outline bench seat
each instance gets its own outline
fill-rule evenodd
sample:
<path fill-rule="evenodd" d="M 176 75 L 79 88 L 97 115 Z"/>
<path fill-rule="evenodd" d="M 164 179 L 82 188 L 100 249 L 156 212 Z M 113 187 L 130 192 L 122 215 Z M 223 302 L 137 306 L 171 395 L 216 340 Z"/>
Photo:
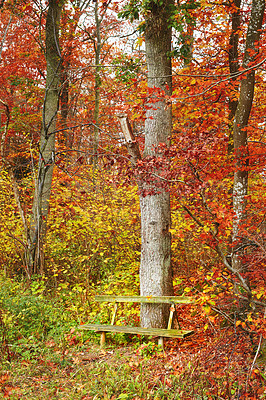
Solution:
<path fill-rule="evenodd" d="M 87 330 L 91 330 L 97 332 L 104 332 L 125 333 L 158 337 L 179 338 L 183 338 L 190 335 L 194 333 L 192 330 L 186 330 L 168 329 L 152 328 L 132 327 L 128 326 L 110 325 L 88 324 L 78 326 L 79 329 Z"/>

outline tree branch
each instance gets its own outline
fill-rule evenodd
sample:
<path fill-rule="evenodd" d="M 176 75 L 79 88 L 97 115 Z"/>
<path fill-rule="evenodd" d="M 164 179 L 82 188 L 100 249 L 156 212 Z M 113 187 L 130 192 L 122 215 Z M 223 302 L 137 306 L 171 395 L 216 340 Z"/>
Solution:
<path fill-rule="evenodd" d="M 127 115 L 123 114 L 122 114 L 117 115 L 117 116 L 119 120 L 121 127 L 126 143 L 126 144 L 132 165 L 135 166 L 137 165 L 137 161 L 141 159 L 141 155 L 138 143 L 135 138 L 132 128 L 128 119 Z"/>

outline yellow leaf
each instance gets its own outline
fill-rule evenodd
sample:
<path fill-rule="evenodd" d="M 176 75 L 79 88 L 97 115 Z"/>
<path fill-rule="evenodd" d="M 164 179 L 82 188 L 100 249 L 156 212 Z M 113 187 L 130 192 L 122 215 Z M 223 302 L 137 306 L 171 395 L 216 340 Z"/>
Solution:
<path fill-rule="evenodd" d="M 144 41 L 144 37 L 143 36 L 139 37 L 136 41 L 136 44 L 141 47 Z"/>
<path fill-rule="evenodd" d="M 211 312 L 211 307 L 208 305 L 207 304 L 204 308 L 204 309 L 207 315 L 208 314 Z"/>

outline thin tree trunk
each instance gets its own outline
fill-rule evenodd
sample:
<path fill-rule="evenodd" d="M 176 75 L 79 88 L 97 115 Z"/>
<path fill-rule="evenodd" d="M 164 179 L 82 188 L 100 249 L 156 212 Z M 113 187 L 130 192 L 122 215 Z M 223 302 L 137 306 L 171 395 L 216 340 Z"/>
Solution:
<path fill-rule="evenodd" d="M 239 85 L 236 86 L 236 81 L 237 79 L 236 74 L 239 70 L 239 57 L 238 52 L 239 34 L 241 22 L 240 13 L 241 0 L 233 0 L 233 10 L 231 18 L 231 32 L 229 42 L 229 67 L 230 71 L 231 79 L 230 85 L 232 89 L 232 92 L 229 98 L 229 131 L 228 150 L 228 154 L 231 155 L 234 149 L 233 132 L 233 123 L 238 103 L 237 97 L 237 93 Z"/>
<path fill-rule="evenodd" d="M 16 204 L 17 205 L 22 222 L 24 230 L 24 251 L 27 277 L 30 279 L 30 268 L 32 264 L 31 256 L 30 251 L 31 245 L 29 229 L 25 215 L 20 198 L 18 186 L 17 181 L 14 174 L 13 167 L 7 159 L 5 152 L 5 143 L 9 125 L 10 119 L 10 111 L 8 105 L 0 99 L 0 103 L 5 107 L 6 121 L 5 125 L 1 139 L 0 146 L 0 153 L 1 159 L 7 170 L 10 178 L 13 189 L 13 192 Z"/>
<path fill-rule="evenodd" d="M 233 223 L 233 250 L 232 265 L 234 270 L 241 271 L 243 270 L 241 257 L 243 253 L 243 248 L 244 240 L 242 229 L 244 228 L 247 217 L 248 174 L 249 156 L 247 138 L 247 128 L 253 101 L 255 81 L 255 70 L 250 70 L 245 75 L 241 82 L 239 99 L 235 115 L 233 136 L 234 140 L 235 162 L 234 182 L 233 191 L 233 208 L 235 215 Z M 243 63 L 243 68 L 246 69 L 250 67 L 255 63 L 259 50 L 259 41 L 265 7 L 265 0 L 253 0 L 251 14 L 247 34 L 245 51 Z"/>
<path fill-rule="evenodd" d="M 48 214 L 53 172 L 55 148 L 55 133 L 58 108 L 60 85 L 61 57 L 59 42 L 59 28 L 61 12 L 64 3 L 57 0 L 49 0 L 49 3 L 46 20 L 46 55 L 47 69 L 46 86 L 43 110 L 43 118 L 40 142 L 39 160 L 38 171 L 35 188 L 33 208 L 33 215 L 30 228 L 32 247 L 31 251 L 34 264 L 31 272 L 36 273 L 44 273 L 44 268 L 43 247 L 45 240 Z"/>
<path fill-rule="evenodd" d="M 65 50 L 64 54 L 62 54 L 61 67 L 61 84 L 60 103 L 61 113 L 60 124 L 63 128 L 67 128 L 67 121 L 69 116 L 73 116 L 73 107 L 71 107 L 69 103 L 70 99 L 69 96 L 71 76 L 69 73 L 71 66 L 71 56 L 74 48 L 74 44 L 69 44 Z M 72 21 L 68 28 L 67 33 L 69 42 L 75 39 L 76 31 L 79 25 L 80 18 L 82 15 L 82 9 L 86 4 L 88 2 L 77 2 L 77 7 L 73 16 Z M 64 145 L 64 147 L 68 149 L 72 149 L 74 141 L 72 129 L 60 132 L 57 139 L 59 143 Z M 65 156 L 69 158 L 69 155 Z"/>
<path fill-rule="evenodd" d="M 193 50 L 194 36 L 195 22 L 194 18 L 196 18 L 194 15 L 192 18 L 191 14 L 187 21 L 187 27 L 186 32 L 184 36 L 185 43 L 182 45 L 184 46 L 186 50 L 184 55 L 183 56 L 184 65 L 185 67 L 189 67 L 192 61 L 193 57 Z M 195 0 L 191 0 L 189 5 L 189 9 L 193 9 L 194 6 L 195 8 Z"/>
<path fill-rule="evenodd" d="M 170 209 L 170 194 L 163 189 L 151 184 L 146 184 L 143 189 L 154 192 L 157 194 L 140 195 L 141 223 L 141 240 L 140 291 L 144 296 L 155 295 L 173 295 L 171 259 Z M 161 5 L 152 1 L 150 2 L 149 11 L 146 15 L 146 26 L 145 33 L 146 55 L 148 70 L 148 87 L 153 88 L 158 88 L 167 95 L 171 95 L 172 85 L 172 75 L 170 54 L 171 48 L 170 8 L 173 4 L 173 0 L 167 0 Z M 145 144 L 144 157 L 156 156 L 156 148 L 161 143 L 168 144 L 172 126 L 172 118 L 171 107 L 167 105 L 163 95 L 154 103 L 150 103 L 146 114 L 145 131 Z M 141 310 L 141 326 L 146 327 L 162 327 L 167 325 L 167 308 L 162 305 L 142 305 Z"/>
<path fill-rule="evenodd" d="M 100 88 L 101 84 L 100 71 L 100 56 L 102 47 L 101 38 L 101 34 L 100 30 L 101 26 L 101 22 L 99 18 L 98 0 L 95 0 L 95 12 L 96 34 L 96 39 L 94 44 L 95 56 L 95 87 L 94 92 L 95 96 L 94 115 L 95 126 L 94 126 L 93 149 L 93 163 L 94 169 L 97 168 L 98 160 L 99 135 L 99 122 L 100 100 Z"/>
<path fill-rule="evenodd" d="M 9 28 L 12 20 L 12 14 L 9 18 L 9 20 L 5 30 L 4 33 L 3 37 L 1 41 L 0 50 L 0 61 L 2 57 L 2 53 L 6 39 L 6 38 L 8 31 Z"/>
<path fill-rule="evenodd" d="M 61 68 L 61 87 L 62 85 L 60 97 L 61 112 L 60 125 L 64 128 L 68 127 L 67 126 L 67 122 L 69 111 L 69 80 L 68 73 L 70 65 L 70 64 L 67 60 L 65 66 L 64 64 Z M 68 138 L 69 134 L 70 133 L 66 130 L 61 132 L 60 133 L 58 137 L 58 142 L 68 148 L 69 142 Z M 71 49 L 65 57 L 69 58 L 71 53 Z"/>
<path fill-rule="evenodd" d="M 230 162 L 233 155 L 234 149 L 234 144 L 233 131 L 235 114 L 237 109 L 238 99 L 239 83 L 237 83 L 237 77 L 236 75 L 239 70 L 239 55 L 238 51 L 239 37 L 239 32 L 241 27 L 240 8 L 241 4 L 241 0 L 233 0 L 233 3 L 229 5 L 231 13 L 230 17 L 231 25 L 231 32 L 229 40 L 229 46 L 228 55 L 229 67 L 231 78 L 229 83 L 230 87 L 229 100 L 229 107 L 228 126 L 229 130 L 227 152 L 228 157 Z M 228 238 L 227 249 L 227 256 L 231 261 L 232 255 L 232 231 Z M 231 183 L 228 192 L 231 198 L 231 208 L 233 204 L 233 172 L 230 172 L 230 179 Z"/>

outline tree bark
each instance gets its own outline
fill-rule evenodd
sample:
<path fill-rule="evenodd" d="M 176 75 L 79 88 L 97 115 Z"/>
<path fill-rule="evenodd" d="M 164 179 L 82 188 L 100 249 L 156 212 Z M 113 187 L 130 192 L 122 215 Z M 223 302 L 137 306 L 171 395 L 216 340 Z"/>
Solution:
<path fill-rule="evenodd" d="M 93 149 L 93 164 L 94 168 L 97 168 L 98 162 L 98 158 L 99 136 L 99 123 L 100 101 L 100 90 L 101 84 L 100 69 L 101 71 L 100 62 L 100 58 L 102 46 L 101 37 L 101 22 L 99 18 L 99 9 L 98 0 L 95 0 L 95 9 L 94 9 L 96 28 L 96 36 L 94 44 L 95 56 L 95 86 L 94 93 L 95 97 L 94 116 L 95 126 L 94 126 Z"/>
<path fill-rule="evenodd" d="M 160 89 L 161 95 L 155 101 L 148 104 L 145 126 L 145 142 L 144 157 L 155 156 L 160 143 L 169 144 L 172 125 L 172 117 L 171 108 L 167 103 L 165 97 L 171 94 L 172 86 L 172 74 L 170 54 L 171 48 L 171 37 L 170 16 L 173 0 L 166 0 L 162 3 L 150 1 L 145 20 L 146 25 L 145 32 L 146 56 L 148 71 L 148 84 L 150 88 Z M 144 296 L 173 295 L 171 259 L 170 208 L 170 197 L 169 193 L 155 184 L 143 184 L 145 191 L 156 193 L 145 195 L 141 193 L 140 198 L 141 220 L 141 238 L 142 242 L 141 251 L 140 280 L 140 294 Z M 146 327 L 166 327 L 168 307 L 161 305 L 150 305 L 146 304 L 141 306 L 141 326 Z M 156 174 L 161 172 L 155 169 Z"/>
<path fill-rule="evenodd" d="M 233 9 L 231 19 L 231 32 L 229 42 L 229 66 L 231 78 L 230 85 L 232 89 L 229 100 L 229 130 L 228 151 L 228 155 L 232 154 L 234 149 L 233 132 L 233 123 L 238 103 L 237 97 L 237 93 L 239 86 L 235 84 L 237 79 L 236 74 L 239 70 L 239 56 L 238 52 L 239 34 L 241 24 L 240 9 L 241 4 L 241 0 L 233 0 Z"/>
<path fill-rule="evenodd" d="M 61 112 L 60 125 L 64 128 L 68 127 L 67 126 L 67 122 L 69 111 L 69 74 L 70 62 L 68 61 L 71 54 L 72 49 L 71 48 L 66 56 L 67 60 L 63 66 L 62 64 L 61 71 L 61 91 L 60 98 Z M 69 131 L 65 130 L 59 133 L 58 142 L 68 148 L 70 147 L 71 140 L 69 140 Z"/>
<path fill-rule="evenodd" d="M 233 223 L 233 250 L 232 265 L 234 270 L 243 271 L 241 256 L 243 253 L 244 237 L 242 231 L 244 227 L 247 217 L 248 174 L 249 156 L 247 138 L 247 128 L 253 101 L 255 81 L 255 69 L 250 69 L 244 76 L 241 82 L 238 103 L 235 115 L 233 135 L 234 142 L 235 162 L 235 167 L 233 189 L 233 208 L 235 216 Z M 251 68 L 256 62 L 259 51 L 259 43 L 265 7 L 265 0 L 253 0 L 250 19 L 247 33 L 245 51 L 243 63 L 243 69 Z"/>
<path fill-rule="evenodd" d="M 40 143 L 38 172 L 36 181 L 33 208 L 33 216 L 31 222 L 30 232 L 32 248 L 31 247 L 32 269 L 31 273 L 44 273 L 43 247 L 45 240 L 47 224 L 47 220 L 53 173 L 55 146 L 55 133 L 59 99 L 60 85 L 61 57 L 59 42 L 59 29 L 61 13 L 63 5 L 63 1 L 53 0 L 49 0 L 49 3 L 46 20 L 46 52 L 47 72 L 45 94 L 43 109 L 43 117 Z"/>

